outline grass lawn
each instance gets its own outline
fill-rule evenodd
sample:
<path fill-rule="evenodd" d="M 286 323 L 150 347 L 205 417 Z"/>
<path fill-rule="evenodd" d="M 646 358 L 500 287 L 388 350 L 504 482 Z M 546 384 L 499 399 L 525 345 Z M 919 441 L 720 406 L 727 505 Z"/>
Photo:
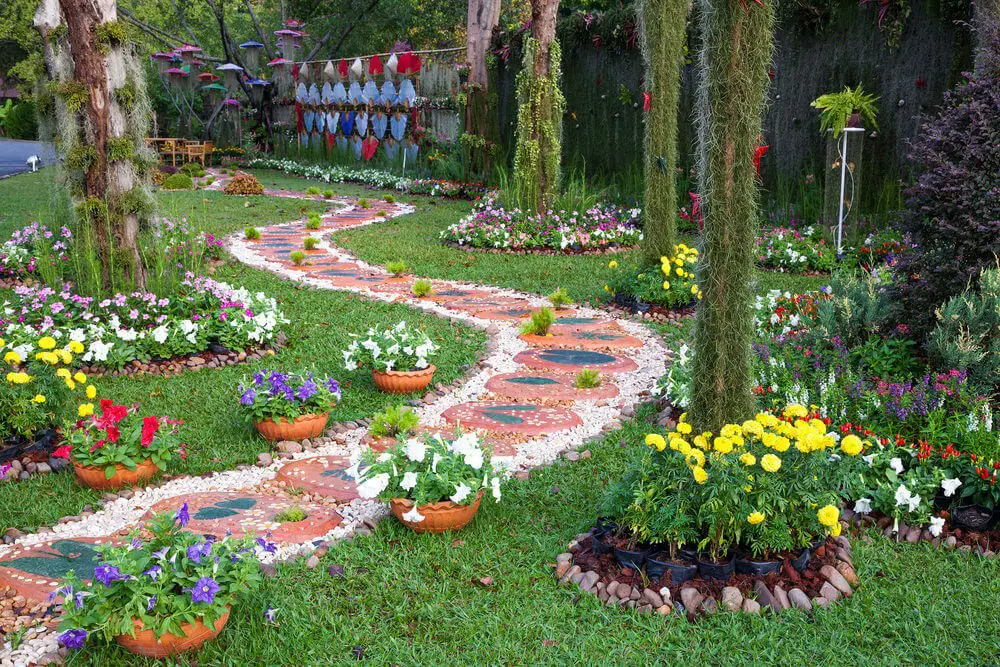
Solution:
<path fill-rule="evenodd" d="M 609 610 L 593 596 L 579 596 L 570 587 L 557 585 L 546 566 L 575 534 L 587 528 L 595 517 L 604 487 L 624 470 L 621 442 L 640 447 L 645 428 L 635 421 L 594 448 L 591 460 L 534 470 L 529 480 L 508 484 L 501 505 L 485 501 L 477 519 L 461 533 L 441 536 L 413 534 L 391 519 L 382 523 L 373 536 L 335 544 L 314 571 L 299 564 L 279 569 L 281 574 L 240 600 L 224 633 L 195 658 L 199 664 L 351 664 L 359 653 L 373 664 L 762 664 L 795 665 L 989 664 L 997 659 L 1000 618 L 995 612 L 1000 599 L 998 562 L 932 550 L 926 546 L 898 545 L 879 538 L 869 547 L 856 540 L 855 560 L 862 583 L 854 597 L 814 616 L 789 611 L 777 618 L 722 614 L 695 622 Z M 87 649 L 72 664 L 146 664 L 116 647 Z M 277 628 L 263 623 L 267 606 L 277 609 Z M 325 569 L 334 563 L 345 567 L 345 577 L 332 578 Z M 488 588 L 478 582 L 486 576 L 494 580 Z"/>

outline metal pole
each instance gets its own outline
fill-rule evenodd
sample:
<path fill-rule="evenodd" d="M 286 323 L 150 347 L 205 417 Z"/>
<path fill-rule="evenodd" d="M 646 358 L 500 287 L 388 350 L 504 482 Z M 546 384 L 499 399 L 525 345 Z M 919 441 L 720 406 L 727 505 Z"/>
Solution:
<path fill-rule="evenodd" d="M 840 191 L 837 233 L 837 253 L 838 259 L 842 257 L 843 253 L 842 248 L 842 229 L 844 217 L 844 200 L 846 183 L 847 161 L 847 131 L 843 133 L 843 141 L 841 153 L 841 168 Z"/>

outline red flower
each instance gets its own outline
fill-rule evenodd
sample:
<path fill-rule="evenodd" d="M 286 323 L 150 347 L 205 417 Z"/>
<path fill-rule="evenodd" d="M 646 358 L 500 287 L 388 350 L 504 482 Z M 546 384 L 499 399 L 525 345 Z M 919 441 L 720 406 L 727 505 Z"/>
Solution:
<path fill-rule="evenodd" d="M 159 421 L 157 417 L 154 416 L 144 417 L 141 433 L 141 443 L 143 447 L 149 447 L 152 443 L 156 433 L 159 428 Z"/>
<path fill-rule="evenodd" d="M 60 458 L 68 458 L 72 448 L 68 445 L 64 445 L 54 450 L 51 457 Z"/>

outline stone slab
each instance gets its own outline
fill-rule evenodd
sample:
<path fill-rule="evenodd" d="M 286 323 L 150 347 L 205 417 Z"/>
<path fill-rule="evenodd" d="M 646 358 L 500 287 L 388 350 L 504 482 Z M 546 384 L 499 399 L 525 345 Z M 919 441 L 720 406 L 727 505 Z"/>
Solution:
<path fill-rule="evenodd" d="M 563 348 L 542 349 L 526 350 L 514 356 L 514 361 L 533 369 L 569 372 L 575 373 L 586 368 L 594 369 L 604 373 L 620 373 L 638 370 L 638 365 L 628 357 L 601 352 Z"/>
<path fill-rule="evenodd" d="M 34 604 L 48 601 L 50 594 L 61 586 L 63 579 L 71 570 L 82 579 L 88 580 L 92 578 L 99 556 L 95 549 L 97 545 L 121 542 L 117 538 L 106 537 L 102 538 L 77 538 L 59 539 L 28 546 L 14 545 L 0 557 L 0 586 L 10 586 Z"/>
<path fill-rule="evenodd" d="M 508 399 L 525 400 L 575 401 L 580 400 L 590 401 L 611 399 L 619 394 L 618 387 L 606 378 L 599 387 L 588 389 L 577 389 L 574 385 L 575 375 L 571 373 L 558 373 L 543 371 L 521 371 L 516 373 L 499 374 L 489 379 L 486 384 L 486 389 L 494 394 Z"/>
<path fill-rule="evenodd" d="M 357 493 L 355 480 L 347 473 L 350 463 L 349 458 L 342 456 L 321 456 L 312 458 L 302 459 L 286 464 L 278 470 L 276 480 L 286 482 L 289 487 L 303 490 L 312 494 L 319 494 L 341 502 L 348 502 L 359 497 Z"/>
<path fill-rule="evenodd" d="M 582 419 L 573 411 L 563 408 L 489 401 L 474 401 L 453 406 L 442 413 L 442 417 L 450 424 L 458 424 L 466 428 L 481 429 L 498 434 L 512 434 L 530 436 L 537 436 L 556 432 L 582 425 Z"/>

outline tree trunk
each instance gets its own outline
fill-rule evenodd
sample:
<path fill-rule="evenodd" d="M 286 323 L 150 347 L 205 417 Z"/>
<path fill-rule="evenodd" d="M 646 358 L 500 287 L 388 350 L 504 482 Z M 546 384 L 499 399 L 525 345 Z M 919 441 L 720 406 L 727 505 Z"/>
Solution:
<path fill-rule="evenodd" d="M 680 73 L 686 36 L 686 20 L 691 0 L 642 0 L 639 10 L 643 52 L 646 67 L 645 82 L 649 97 L 648 109 L 645 113 L 645 174 L 643 264 L 659 267 L 661 256 L 672 256 L 676 238 L 677 197 L 676 182 L 678 110 L 680 93 Z"/>
<path fill-rule="evenodd" d="M 754 332 L 753 302 L 755 290 L 754 241 L 758 225 L 758 187 L 752 158 L 760 132 L 773 47 L 774 0 L 762 0 L 763 6 L 749 0 L 745 6 L 738 0 L 702 0 L 704 27 L 700 66 L 705 76 L 698 91 L 699 152 L 700 160 L 698 175 L 705 223 L 702 254 L 698 279 L 703 295 L 697 311 L 695 335 L 695 357 L 692 370 L 694 388 L 691 413 L 696 430 L 718 432 L 725 423 L 739 423 L 753 416 L 757 408 L 752 391 L 751 348 Z"/>
<path fill-rule="evenodd" d="M 986 79 L 1000 76 L 1000 0 L 973 0 L 973 24 L 976 41 L 975 66 L 975 75 L 981 79 Z"/>
<path fill-rule="evenodd" d="M 494 28 L 498 25 L 500 14 L 501 4 L 500 0 L 469 0 L 467 16 L 467 61 L 469 68 L 468 84 L 480 86 L 485 90 L 487 86 L 488 78 L 486 55 L 492 36 Z"/>
<path fill-rule="evenodd" d="M 487 178 L 490 172 L 488 80 L 488 72 L 486 56 L 493 32 L 499 21 L 501 5 L 500 0 L 469 0 L 467 18 L 467 63 L 469 71 L 466 89 L 465 124 L 465 133 L 476 137 L 463 143 L 469 180 Z"/>

